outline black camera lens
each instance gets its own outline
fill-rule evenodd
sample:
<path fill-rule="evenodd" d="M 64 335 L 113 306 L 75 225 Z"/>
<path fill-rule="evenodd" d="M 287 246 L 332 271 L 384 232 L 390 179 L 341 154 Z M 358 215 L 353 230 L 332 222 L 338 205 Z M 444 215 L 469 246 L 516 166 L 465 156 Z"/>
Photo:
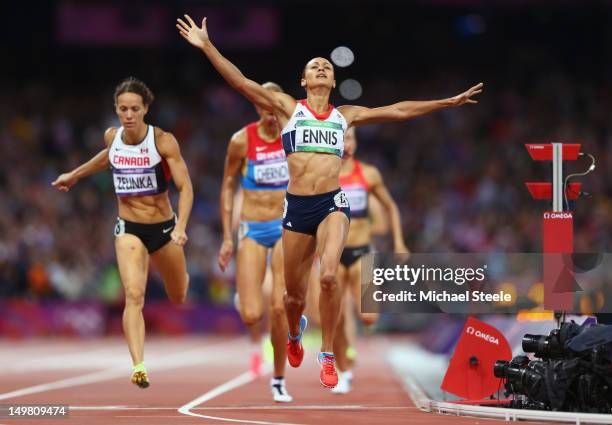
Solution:
<path fill-rule="evenodd" d="M 544 335 L 525 334 L 522 339 L 522 347 L 525 352 L 530 353 L 545 353 L 547 342 L 548 337 Z"/>
<path fill-rule="evenodd" d="M 510 363 L 508 361 L 502 360 L 497 360 L 494 365 L 494 376 L 498 378 L 504 378 L 506 375 L 506 371 Z"/>

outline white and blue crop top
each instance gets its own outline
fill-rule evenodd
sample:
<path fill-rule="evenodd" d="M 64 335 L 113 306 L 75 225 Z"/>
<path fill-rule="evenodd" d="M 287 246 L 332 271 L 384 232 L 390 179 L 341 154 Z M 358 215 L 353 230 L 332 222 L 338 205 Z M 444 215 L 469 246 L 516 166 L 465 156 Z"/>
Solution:
<path fill-rule="evenodd" d="M 344 135 L 347 128 L 347 122 L 343 115 L 334 107 L 330 104 L 327 112 L 323 114 L 318 114 L 308 106 L 306 100 L 301 100 L 297 102 L 296 107 L 291 117 L 281 132 L 282 142 L 286 155 L 296 152 L 313 152 L 337 155 L 342 158 L 344 150 Z"/>

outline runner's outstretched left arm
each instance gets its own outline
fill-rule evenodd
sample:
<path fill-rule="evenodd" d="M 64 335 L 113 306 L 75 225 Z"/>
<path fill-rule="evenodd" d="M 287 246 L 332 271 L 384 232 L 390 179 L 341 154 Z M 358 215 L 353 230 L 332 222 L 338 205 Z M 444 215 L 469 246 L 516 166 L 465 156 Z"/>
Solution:
<path fill-rule="evenodd" d="M 483 87 L 483 83 L 479 83 L 459 95 L 449 98 L 437 100 L 423 101 L 405 101 L 382 107 L 370 108 L 360 106 L 348 105 L 342 106 L 338 108 L 347 120 L 347 124 L 357 126 L 366 124 L 408 120 L 423 115 L 442 109 L 469 104 L 474 104 L 479 102 L 471 98 L 482 92 Z"/>

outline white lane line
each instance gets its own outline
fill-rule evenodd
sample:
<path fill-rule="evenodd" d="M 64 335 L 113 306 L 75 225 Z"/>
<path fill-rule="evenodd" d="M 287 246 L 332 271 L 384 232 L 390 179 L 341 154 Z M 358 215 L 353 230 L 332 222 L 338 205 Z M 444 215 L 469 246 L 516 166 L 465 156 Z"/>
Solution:
<path fill-rule="evenodd" d="M 180 411 L 187 410 L 204 403 L 217 397 L 224 393 L 225 393 L 251 382 L 256 378 L 251 372 L 246 372 L 216 387 L 178 409 Z"/>
<path fill-rule="evenodd" d="M 281 405 L 262 405 L 258 406 L 253 406 L 231 407 L 226 406 L 222 407 L 201 407 L 190 409 L 193 410 L 268 410 L 368 410 L 366 411 L 375 410 L 416 410 L 417 408 L 413 406 L 380 406 L 358 405 L 299 405 L 295 406 Z"/>
<path fill-rule="evenodd" d="M 298 425 L 300 424 L 261 421 L 241 419 L 234 419 L 222 417 L 205 415 L 193 412 L 190 410 L 225 393 L 233 390 L 251 382 L 257 377 L 249 372 L 245 372 L 205 393 L 199 397 L 191 401 L 178 409 L 178 412 L 187 415 L 207 419 L 226 422 L 241 423 L 264 425 Z M 267 375 L 272 369 L 270 365 L 266 365 L 263 375 Z"/>
<path fill-rule="evenodd" d="M 125 358 L 125 353 L 121 352 L 116 348 L 109 349 L 106 348 L 69 354 L 60 353 L 42 358 L 34 355 L 30 357 L 23 357 L 19 360 L 12 361 L 0 370 L 0 374 L 22 373 L 26 372 L 31 373 L 43 371 L 77 369 L 86 369 L 96 367 L 108 367 L 119 362 Z"/>
<path fill-rule="evenodd" d="M 129 368 L 123 367 L 115 367 L 95 372 L 24 388 L 0 394 L 0 400 L 4 400 L 12 398 L 76 386 L 107 381 L 123 377 L 127 377 L 129 373 Z M 209 346 L 168 355 L 164 358 L 147 362 L 150 370 L 164 370 L 201 364 L 218 357 L 219 353 L 219 346 L 235 344 L 236 339 L 229 342 L 216 344 L 215 346 L 207 345 Z"/>
<path fill-rule="evenodd" d="M 229 406 L 209 407 L 194 407 L 189 410 L 194 411 L 212 411 L 219 410 L 223 411 L 262 410 L 416 410 L 418 407 L 410 406 L 382 406 L 360 405 L 288 405 L 277 404 L 273 405 L 236 406 L 234 407 Z M 126 406 L 69 406 L 69 409 L 75 411 L 152 411 L 177 410 L 177 407 L 148 407 Z"/>
<path fill-rule="evenodd" d="M 82 411 L 96 411 L 119 410 L 160 410 L 175 409 L 171 407 L 132 407 L 125 405 L 126 406 L 114 405 L 109 405 L 107 406 L 69 406 L 69 410 Z"/>
<path fill-rule="evenodd" d="M 28 387 L 1 394 L 0 395 L 0 400 L 4 400 L 18 397 L 28 395 L 59 389 L 88 384 L 111 380 L 123 376 L 125 376 L 126 372 L 123 368 L 119 369 L 114 368 L 101 371 L 69 378 L 51 382 Z"/>
<path fill-rule="evenodd" d="M 179 414 L 174 414 L 176 415 L 157 415 L 153 416 L 149 415 L 119 415 L 113 417 L 115 418 L 146 418 L 150 419 L 165 418 L 181 418 L 183 417 Z"/>
<path fill-rule="evenodd" d="M 20 353 L 11 348 L 11 356 L 1 357 L 2 351 L 0 347 L 0 364 L 4 365 L 0 370 L 0 375 L 6 374 L 33 373 L 41 371 L 59 371 L 73 369 L 106 369 L 122 363 L 126 357 L 125 343 L 114 339 L 103 346 L 78 347 L 74 344 L 67 344 L 61 351 L 57 347 L 50 351 L 46 346 L 33 347 Z M 166 344 L 161 344 L 155 339 L 147 342 L 147 352 L 150 358 L 168 355 L 168 346 L 174 347 L 175 351 L 182 350 L 186 351 L 200 347 L 204 347 L 208 344 L 215 344 L 221 341 L 217 338 L 211 341 L 197 344 L 190 341 L 174 341 L 170 338 Z M 42 352 L 46 357 L 40 357 Z"/>

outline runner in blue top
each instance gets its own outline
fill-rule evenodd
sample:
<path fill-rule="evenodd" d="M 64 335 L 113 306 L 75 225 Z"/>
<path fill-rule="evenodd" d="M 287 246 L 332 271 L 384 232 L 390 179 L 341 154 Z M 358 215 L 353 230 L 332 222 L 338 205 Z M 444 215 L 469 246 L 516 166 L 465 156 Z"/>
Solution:
<path fill-rule="evenodd" d="M 264 311 L 262 287 L 267 266 L 268 253 L 271 253 L 272 290 L 270 312 L 271 338 L 274 351 L 274 375 L 270 384 L 274 400 L 278 402 L 289 402 L 293 400 L 285 388 L 284 376 L 286 361 L 286 348 L 287 322 L 283 302 L 285 289 L 283 272 L 281 239 L 282 231 L 282 204 L 289 179 L 287 162 L 280 138 L 280 130 L 275 116 L 271 112 L 257 108 L 261 120 L 248 125 L 233 135 L 227 149 L 221 195 L 221 213 L 224 239 L 219 254 L 219 266 L 224 270 L 229 263 L 234 252 L 231 227 L 234 206 L 233 201 L 239 174 L 242 188 L 243 201 L 240 213 L 241 218 L 237 254 L 237 268 L 236 279 L 238 298 L 238 307 L 242 320 L 249 329 L 252 344 L 251 351 L 251 371 L 256 375 L 261 374 L 261 321 Z M 282 92 L 281 88 L 273 83 L 265 83 L 264 87 L 271 91 Z"/>

